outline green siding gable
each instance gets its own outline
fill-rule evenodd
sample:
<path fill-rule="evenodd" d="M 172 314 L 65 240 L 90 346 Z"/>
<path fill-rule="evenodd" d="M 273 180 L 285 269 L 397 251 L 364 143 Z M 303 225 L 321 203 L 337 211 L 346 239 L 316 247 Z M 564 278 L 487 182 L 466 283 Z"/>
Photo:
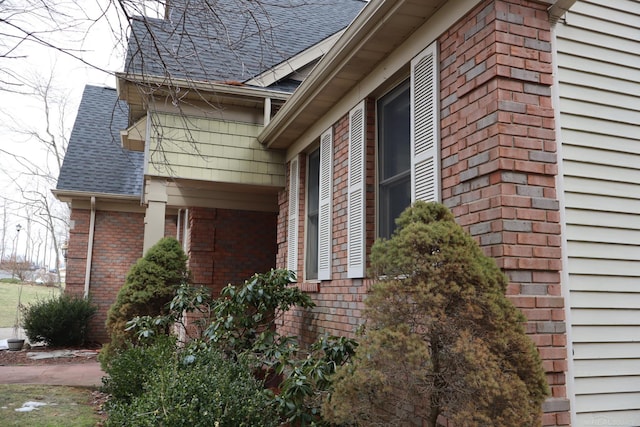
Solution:
<path fill-rule="evenodd" d="M 276 187 L 284 186 L 285 179 L 284 166 L 285 162 L 284 153 L 266 149 L 256 138 L 262 128 L 260 125 L 162 113 L 152 113 L 151 117 L 147 175 L 199 180 Z"/>

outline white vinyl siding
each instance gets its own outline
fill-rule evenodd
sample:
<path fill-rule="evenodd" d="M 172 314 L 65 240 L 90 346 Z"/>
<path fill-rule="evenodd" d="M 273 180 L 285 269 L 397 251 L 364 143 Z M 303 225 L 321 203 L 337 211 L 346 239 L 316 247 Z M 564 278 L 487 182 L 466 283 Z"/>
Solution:
<path fill-rule="evenodd" d="M 288 249 L 287 256 L 287 269 L 297 273 L 298 263 L 298 221 L 299 179 L 299 166 L 298 159 L 293 159 L 290 163 L 289 186 L 288 220 L 287 227 L 287 245 Z"/>
<path fill-rule="evenodd" d="M 626 0 L 610 1 L 577 1 L 557 27 L 557 36 L 561 149 L 562 155 L 562 183 L 565 208 L 569 297 L 575 402 L 577 425 L 640 425 L 640 256 L 640 3 Z"/>
<path fill-rule="evenodd" d="M 333 170 L 332 166 L 333 156 L 333 135 L 331 128 L 322 134 L 320 141 L 319 194 L 319 201 L 318 256 L 318 280 L 331 280 L 332 239 L 332 224 Z"/>
<path fill-rule="evenodd" d="M 351 278 L 361 278 L 365 276 L 366 259 L 366 220 L 365 216 L 366 200 L 366 164 L 365 160 L 366 148 L 365 130 L 366 126 L 365 105 L 363 101 L 349 112 L 349 150 L 348 189 L 348 209 L 347 276 Z"/>
<path fill-rule="evenodd" d="M 412 171 L 411 184 L 412 200 L 437 201 L 439 197 L 438 131 L 439 127 L 437 111 L 438 103 L 437 64 L 437 54 L 436 43 L 434 43 L 413 59 L 411 65 L 411 151 Z"/>

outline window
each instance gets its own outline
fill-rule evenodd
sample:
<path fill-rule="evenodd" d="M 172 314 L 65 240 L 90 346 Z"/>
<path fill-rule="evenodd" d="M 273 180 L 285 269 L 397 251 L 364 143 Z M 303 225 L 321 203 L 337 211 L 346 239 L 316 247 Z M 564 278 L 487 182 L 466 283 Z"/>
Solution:
<path fill-rule="evenodd" d="M 438 133 L 437 110 L 437 98 L 436 47 L 434 43 L 411 61 L 411 78 L 380 99 L 377 104 L 378 124 L 378 233 L 379 237 L 389 238 L 395 229 L 395 220 L 414 200 L 438 201 L 438 182 L 437 145 Z"/>
<path fill-rule="evenodd" d="M 328 129 L 320 136 L 320 147 L 307 156 L 307 188 L 306 223 L 305 277 L 306 280 L 331 280 L 332 232 L 332 197 L 333 179 L 332 172 L 333 150 L 333 138 L 332 129 Z"/>
<path fill-rule="evenodd" d="M 305 271 L 306 279 L 318 279 L 318 223 L 319 207 L 320 155 L 320 150 L 318 149 L 308 155 L 307 164 L 307 206 L 306 229 L 306 257 Z"/>
<path fill-rule="evenodd" d="M 379 237 L 389 238 L 395 229 L 395 220 L 400 214 L 411 202 L 411 149 L 410 88 L 408 80 L 380 99 L 377 104 L 378 124 L 378 231 Z"/>

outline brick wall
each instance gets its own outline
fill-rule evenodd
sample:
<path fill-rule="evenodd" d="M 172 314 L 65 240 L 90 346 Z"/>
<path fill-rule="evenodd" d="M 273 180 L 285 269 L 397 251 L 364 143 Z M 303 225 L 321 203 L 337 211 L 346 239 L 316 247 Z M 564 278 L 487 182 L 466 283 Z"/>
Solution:
<path fill-rule="evenodd" d="M 190 270 L 194 284 L 208 286 L 216 296 L 223 287 L 230 283 L 239 284 L 257 272 L 264 272 L 275 267 L 276 243 L 276 213 L 270 213 L 220 209 L 191 208 L 189 212 L 190 245 L 188 250 Z"/>
<path fill-rule="evenodd" d="M 130 268 L 142 254 L 144 226 L 144 213 L 96 211 L 94 240 L 89 293 L 91 300 L 99 309 L 90 322 L 88 340 L 98 342 L 108 342 L 108 336 L 105 329 L 106 313 L 115 300 L 117 293 L 125 281 L 126 274 Z M 67 265 L 67 273 L 66 292 L 83 296 L 89 231 L 90 210 L 80 209 L 73 209 L 71 213 L 72 227 L 70 231 Z"/>
<path fill-rule="evenodd" d="M 304 207 L 306 184 L 306 155 L 299 156 L 300 172 L 299 191 L 300 195 L 298 257 L 298 286 L 309 293 L 317 307 L 311 310 L 294 309 L 284 315 L 277 323 L 282 333 L 298 336 L 301 342 L 308 344 L 315 341 L 319 334 L 326 332 L 336 335 L 353 336 L 362 319 L 363 301 L 372 283 L 369 279 L 352 280 L 347 278 L 347 213 L 348 191 L 348 145 L 349 117 L 347 113 L 334 126 L 333 169 L 332 242 L 332 281 L 304 281 L 303 273 L 305 246 L 304 234 L 305 214 Z M 369 253 L 375 234 L 375 100 L 369 99 L 366 104 L 367 124 L 367 151 L 366 155 L 367 181 L 366 227 L 367 231 L 367 251 Z M 278 266 L 286 269 L 286 219 L 288 215 L 288 194 L 284 190 L 279 197 L 281 209 L 278 221 L 279 225 L 278 242 Z"/>
<path fill-rule="evenodd" d="M 506 294 L 528 317 L 527 331 L 539 348 L 553 396 L 544 405 L 544 426 L 570 425 L 569 403 L 566 397 L 566 341 L 564 308 L 560 279 L 561 263 L 559 209 L 555 185 L 557 166 L 554 114 L 551 99 L 552 70 L 550 26 L 544 4 L 521 0 L 498 1 L 486 0 L 439 38 L 441 109 L 441 199 L 453 212 L 461 225 L 474 236 L 486 254 L 493 257 L 511 280 Z M 346 207 L 348 119 L 346 115 L 334 125 L 333 280 L 319 283 L 306 283 L 299 277 L 299 285 L 311 295 L 318 306 L 312 310 L 291 310 L 278 326 L 282 332 L 301 337 L 303 342 L 309 342 L 325 331 L 335 334 L 351 335 L 360 320 L 362 301 L 369 287 L 368 280 L 350 280 L 346 278 Z M 367 245 L 369 249 L 375 232 L 375 189 L 374 100 L 367 102 Z M 279 197 L 281 210 L 278 222 L 278 266 L 286 267 L 286 223 L 288 203 L 287 194 L 284 190 Z M 299 274 L 304 264 L 304 175 L 301 171 L 300 187 Z"/>

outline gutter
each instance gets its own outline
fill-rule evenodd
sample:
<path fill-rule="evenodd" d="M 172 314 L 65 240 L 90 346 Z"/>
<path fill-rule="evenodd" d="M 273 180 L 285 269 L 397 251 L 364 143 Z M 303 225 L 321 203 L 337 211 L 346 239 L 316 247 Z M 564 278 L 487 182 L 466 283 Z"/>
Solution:
<path fill-rule="evenodd" d="M 66 201 L 62 199 L 71 199 L 96 198 L 116 200 L 139 200 L 140 196 L 138 195 L 126 195 L 118 194 L 100 193 L 80 191 L 70 190 L 61 190 L 55 189 L 51 190 L 52 194 L 60 201 Z"/>
<path fill-rule="evenodd" d="M 89 297 L 90 279 L 91 275 L 92 259 L 93 246 L 94 242 L 95 228 L 96 204 L 96 200 L 95 196 L 91 196 L 91 208 L 88 241 L 86 263 L 85 275 L 84 290 L 84 297 L 85 299 Z"/>
<path fill-rule="evenodd" d="M 557 23 L 560 18 L 575 4 L 577 0 L 556 0 L 548 9 L 549 15 L 551 23 L 553 24 Z"/>

